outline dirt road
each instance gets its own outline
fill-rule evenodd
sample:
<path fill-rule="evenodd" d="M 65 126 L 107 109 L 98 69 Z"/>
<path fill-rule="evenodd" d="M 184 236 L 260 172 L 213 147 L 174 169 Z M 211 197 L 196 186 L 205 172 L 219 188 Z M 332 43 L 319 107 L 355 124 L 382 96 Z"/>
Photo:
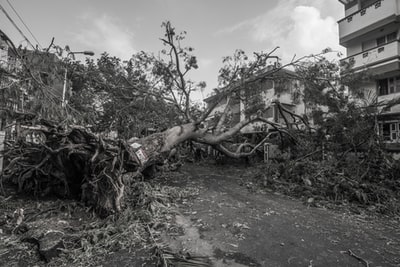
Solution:
<path fill-rule="evenodd" d="M 307 206 L 297 199 L 293 199 L 271 192 L 258 190 L 259 186 L 251 186 L 252 178 L 243 166 L 229 166 L 186 164 L 179 172 L 167 173 L 153 181 L 159 189 L 160 182 L 170 189 L 161 194 L 167 200 L 155 224 L 149 216 L 149 231 L 141 231 L 143 223 L 135 219 L 124 221 L 122 216 L 119 227 L 112 219 L 106 223 L 87 212 L 87 208 L 70 200 L 43 200 L 20 197 L 12 194 L 0 202 L 0 213 L 4 213 L 0 220 L 0 266 L 155 266 L 158 258 L 154 254 L 154 242 L 147 233 L 152 231 L 160 244 L 169 246 L 170 252 L 180 255 L 203 256 L 212 261 L 212 266 L 218 267 L 233 266 L 303 266 L 307 267 L 324 266 L 366 266 L 375 267 L 400 266 L 400 232 L 399 221 L 389 217 L 368 216 L 349 212 L 347 207 L 339 207 L 334 210 Z M 28 241 L 43 232 L 61 233 L 65 234 L 65 241 L 76 240 L 70 244 L 87 244 L 87 249 L 71 247 L 70 253 L 76 253 L 59 259 L 53 258 L 48 265 L 39 254 L 37 237 L 36 242 Z M 12 211 L 24 207 L 25 213 L 23 232 L 14 232 L 13 218 L 18 219 Z M 136 242 L 136 249 L 121 249 L 109 247 L 113 244 L 129 244 L 129 238 Z M 161 192 L 147 184 L 149 196 L 147 199 L 156 199 Z M 71 255 L 75 255 L 88 265 L 77 264 Z M 55 245 L 50 251 L 57 251 Z M 61 237 L 54 240 L 62 242 Z"/>
<path fill-rule="evenodd" d="M 301 201 L 292 199 L 269 192 L 255 192 L 247 188 L 244 184 L 252 179 L 249 177 L 240 177 L 243 171 L 241 167 L 212 166 L 191 164 L 184 167 L 180 172 L 184 175 L 168 180 L 168 184 L 180 187 L 196 187 L 201 190 L 198 197 L 184 201 L 179 204 L 175 222 L 184 229 L 184 236 L 164 236 L 165 240 L 173 250 L 188 252 L 192 254 L 211 257 L 215 266 L 364 266 L 400 266 L 400 229 L 398 222 L 393 219 L 372 217 L 350 213 L 340 209 L 335 211 L 304 205 Z"/>

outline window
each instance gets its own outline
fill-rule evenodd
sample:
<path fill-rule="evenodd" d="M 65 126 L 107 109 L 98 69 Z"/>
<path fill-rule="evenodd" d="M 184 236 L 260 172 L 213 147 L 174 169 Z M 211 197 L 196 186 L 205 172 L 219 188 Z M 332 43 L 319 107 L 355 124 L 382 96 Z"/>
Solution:
<path fill-rule="evenodd" d="M 391 141 L 397 141 L 399 134 L 399 123 L 390 123 L 390 137 Z"/>
<path fill-rule="evenodd" d="M 389 94 L 393 94 L 394 92 L 394 78 L 390 78 L 388 79 L 389 87 Z"/>
<path fill-rule="evenodd" d="M 380 46 L 386 44 L 386 36 L 382 36 L 384 37 L 377 38 L 377 46 Z"/>
<path fill-rule="evenodd" d="M 370 6 L 376 2 L 376 0 L 361 0 L 361 7 L 362 9 Z"/>
<path fill-rule="evenodd" d="M 381 79 L 383 80 L 378 80 L 378 95 L 387 95 L 388 93 L 388 84 L 387 79 Z"/>
<path fill-rule="evenodd" d="M 379 131 L 381 136 L 384 141 L 395 142 L 400 140 L 400 123 L 398 122 L 381 122 L 379 126 Z"/>
<path fill-rule="evenodd" d="M 346 10 L 349 9 L 354 6 L 358 4 L 356 0 L 352 1 L 350 1 L 345 4 L 345 8 Z"/>
<path fill-rule="evenodd" d="M 383 36 L 382 36 L 376 39 L 376 42 L 377 46 L 381 46 L 393 41 L 395 41 L 397 38 L 397 32 L 393 32 L 387 35 Z"/>
<path fill-rule="evenodd" d="M 378 95 L 385 95 L 389 94 L 400 93 L 400 76 L 395 76 L 397 77 L 392 77 L 385 79 L 378 80 L 378 85 L 377 83 L 378 89 Z"/>
<path fill-rule="evenodd" d="M 395 88 L 395 92 L 398 93 L 400 92 L 400 76 L 398 76 L 396 77 Z"/>
<path fill-rule="evenodd" d="M 389 42 L 393 41 L 397 39 L 397 34 L 398 33 L 395 32 L 391 33 L 386 36 L 387 38 L 387 42 Z"/>
<path fill-rule="evenodd" d="M 390 94 L 395 93 L 396 93 L 400 92 L 400 76 L 396 76 L 398 77 L 389 78 L 389 92 Z"/>
<path fill-rule="evenodd" d="M 379 134 L 382 136 L 383 140 L 390 140 L 390 131 L 389 124 L 381 123 L 379 123 Z"/>

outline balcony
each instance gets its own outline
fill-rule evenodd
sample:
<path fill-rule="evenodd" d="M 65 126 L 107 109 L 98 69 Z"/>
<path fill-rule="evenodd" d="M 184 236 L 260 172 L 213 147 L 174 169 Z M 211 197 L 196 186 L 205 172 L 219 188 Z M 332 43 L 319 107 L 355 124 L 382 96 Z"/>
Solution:
<path fill-rule="evenodd" d="M 376 47 L 348 57 L 342 60 L 342 63 L 349 63 L 352 69 L 356 71 L 357 70 L 367 68 L 372 69 L 384 66 L 388 66 L 391 64 L 395 63 L 394 68 L 397 69 L 398 67 L 398 59 L 400 52 L 399 39 L 394 41 L 386 44 L 382 46 Z M 387 67 L 383 71 L 391 71 Z"/>
<path fill-rule="evenodd" d="M 391 22 L 396 20 L 396 18 L 399 14 L 399 0 L 381 0 L 375 2 L 372 4 L 351 14 L 343 19 L 338 21 L 339 27 L 339 32 L 340 44 L 345 46 L 348 41 L 356 37 L 383 26 Z"/>

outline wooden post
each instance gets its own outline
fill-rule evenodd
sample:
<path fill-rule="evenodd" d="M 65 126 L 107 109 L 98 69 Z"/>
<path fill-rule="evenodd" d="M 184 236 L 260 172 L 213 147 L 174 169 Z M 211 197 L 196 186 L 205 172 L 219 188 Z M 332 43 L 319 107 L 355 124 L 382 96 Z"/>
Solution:
<path fill-rule="evenodd" d="M 268 163 L 269 161 L 270 148 L 270 144 L 268 143 L 264 143 L 264 163 Z"/>

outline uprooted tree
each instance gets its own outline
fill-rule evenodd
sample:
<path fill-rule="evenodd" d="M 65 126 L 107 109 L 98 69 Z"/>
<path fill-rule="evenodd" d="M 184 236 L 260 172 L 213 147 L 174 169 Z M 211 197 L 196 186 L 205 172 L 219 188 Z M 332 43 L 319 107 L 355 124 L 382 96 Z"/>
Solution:
<path fill-rule="evenodd" d="M 46 70 L 36 71 L 23 56 L 24 51 L 18 50 L 9 42 L 15 54 L 22 61 L 22 68 L 12 72 L 2 69 L 2 79 L 4 83 L 2 111 L 21 129 L 31 133 L 30 140 L 25 136 L 9 143 L 6 155 L 8 162 L 1 180 L 13 181 L 21 190 L 27 190 L 38 194 L 55 193 L 65 196 L 76 196 L 106 214 L 121 210 L 125 196 L 129 193 L 129 184 L 148 168 L 166 159 L 174 147 L 188 140 L 208 145 L 230 157 L 246 157 L 254 153 L 265 140 L 251 145 L 252 150 L 242 150 L 246 143 L 233 149 L 226 142 L 241 131 L 243 127 L 258 121 L 266 124 L 284 137 L 295 140 L 292 127 L 311 129 L 306 118 L 291 111 L 277 101 L 270 102 L 284 119 L 284 123 L 278 123 L 266 117 L 263 109 L 269 108 L 262 105 L 250 115 L 233 124 L 230 118 L 233 102 L 244 99 L 243 90 L 265 79 L 279 80 L 283 84 L 294 79 L 319 80 L 321 76 L 307 76 L 311 68 L 303 63 L 307 57 L 294 60 L 286 65 L 266 68 L 275 57 L 275 49 L 268 53 L 254 53 L 252 60 L 241 50 L 236 51 L 232 57 L 226 57 L 219 76 L 221 86 L 216 92 L 214 101 L 203 110 L 194 104 L 191 99 L 192 92 L 204 89 L 205 83 L 196 83 L 187 78 L 190 71 L 198 67 L 196 57 L 192 55 L 193 48 L 182 46 L 185 32 L 177 33 L 170 23 L 162 23 L 166 35 L 161 39 L 164 49 L 157 55 L 141 52 L 132 56 L 128 63 L 104 53 L 96 62 L 88 59 L 85 65 L 65 59 L 62 64 L 55 63 Z M 54 91 L 54 80 L 66 73 L 70 74 L 68 78 L 72 82 L 69 103 L 63 106 Z M 21 88 L 28 88 L 28 95 L 34 96 L 22 113 L 8 106 L 9 95 L 16 95 L 14 99 L 20 100 Z M 326 83 L 314 83 L 320 96 L 328 96 L 337 91 L 333 86 L 325 93 Z M 277 74 L 289 66 L 308 71 L 282 76 Z M 116 131 L 121 139 L 110 141 L 95 133 L 108 133 Z M 221 102 L 227 100 L 225 108 L 210 121 L 209 116 Z M 299 89 L 298 96 L 307 98 L 307 86 L 303 92 Z M 48 49 L 56 49 L 60 56 L 64 50 L 51 45 Z M 146 136 L 149 127 L 157 132 Z M 310 58 L 324 61 L 320 54 Z M 292 118 L 289 123 L 287 116 Z"/>

